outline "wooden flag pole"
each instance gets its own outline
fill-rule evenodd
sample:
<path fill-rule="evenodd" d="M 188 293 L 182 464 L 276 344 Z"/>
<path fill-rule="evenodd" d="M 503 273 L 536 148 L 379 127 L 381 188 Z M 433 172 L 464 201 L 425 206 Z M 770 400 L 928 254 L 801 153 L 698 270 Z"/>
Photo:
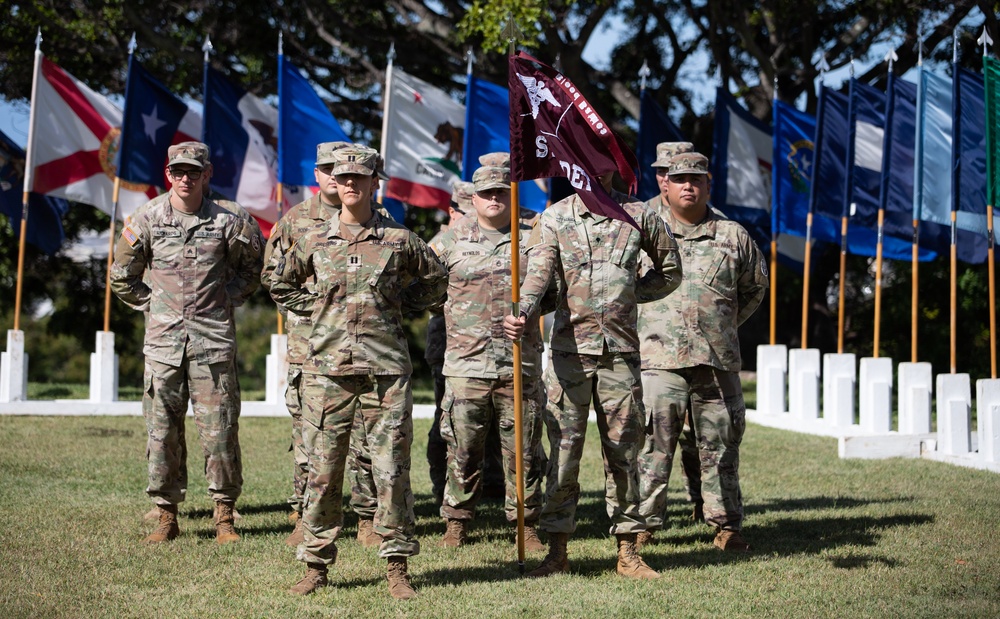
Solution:
<path fill-rule="evenodd" d="M 522 395 L 523 383 L 521 348 L 521 339 L 513 341 L 513 378 L 514 412 L 516 501 L 516 541 L 519 573 L 524 574 L 525 566 L 524 497 L 525 493 L 524 478 L 524 451 L 523 410 Z M 514 317 L 520 317 L 520 280 L 519 197 L 518 184 L 512 180 L 510 201 L 511 225 L 511 312 Z M 512 14 L 508 15 L 509 55 L 515 55 L 516 34 L 519 30 Z"/>
<path fill-rule="evenodd" d="M 277 205 L 277 216 L 279 222 L 282 216 L 283 196 L 283 185 L 279 180 L 276 185 Z M 277 318 L 277 334 L 281 336 L 284 332 L 283 317 L 280 310 L 276 310 Z"/>
<path fill-rule="evenodd" d="M 121 178 L 116 175 L 113 190 L 113 200 L 109 233 L 108 258 L 107 257 L 104 315 L 103 332 L 110 332 L 111 290 L 111 273 L 114 257 L 114 248 L 116 237 L 116 216 L 118 207 Z"/>

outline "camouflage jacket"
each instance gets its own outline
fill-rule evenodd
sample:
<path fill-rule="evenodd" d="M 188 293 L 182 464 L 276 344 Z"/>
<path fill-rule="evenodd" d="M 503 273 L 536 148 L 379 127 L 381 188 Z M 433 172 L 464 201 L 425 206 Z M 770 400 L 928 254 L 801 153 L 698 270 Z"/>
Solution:
<path fill-rule="evenodd" d="M 445 322 L 441 306 L 430 307 L 430 316 L 428 320 L 425 342 L 425 359 L 429 364 L 443 363 L 445 354 L 447 339 Z M 448 231 L 448 225 L 442 225 L 439 231 L 428 244 L 433 251 L 434 247 Z"/>
<path fill-rule="evenodd" d="M 374 374 L 379 375 L 406 375 L 413 371 L 401 318 L 403 309 L 423 309 L 440 302 L 447 285 L 447 273 L 431 251 L 415 234 L 377 211 L 356 240 L 340 222 L 340 213 L 334 214 L 328 222 L 312 229 L 282 257 L 270 275 L 268 286 L 275 301 L 289 312 L 311 317 L 307 354 L 302 367 L 304 373 L 332 375 Z M 311 279 L 316 282 L 312 291 L 305 284 Z"/>
<path fill-rule="evenodd" d="M 261 282 L 269 291 L 272 284 L 278 286 L 282 285 L 271 277 L 285 254 L 313 228 L 328 220 L 331 212 L 336 211 L 336 207 L 323 205 L 319 193 L 290 208 L 273 227 L 264 252 L 264 266 L 260 276 Z M 290 364 L 302 364 L 305 360 L 308 347 L 307 339 L 310 331 L 309 317 L 293 313 L 286 313 L 288 334 L 287 355 Z M 309 281 L 304 284 L 308 290 L 312 290 L 313 282 Z"/>
<path fill-rule="evenodd" d="M 767 266 L 763 256 L 745 229 L 712 208 L 704 221 L 694 226 L 682 224 L 665 207 L 660 213 L 674 234 L 679 246 L 684 269 L 684 276 L 679 288 L 665 299 L 644 305 L 639 310 L 642 369 L 674 369 L 705 365 L 728 371 L 739 371 L 742 367 L 737 329 L 758 307 L 768 288 Z"/>
<path fill-rule="evenodd" d="M 529 240 L 529 269 L 522 291 L 522 313 L 532 319 L 551 280 L 555 277 L 559 295 L 550 343 L 551 349 L 582 354 L 601 355 L 605 350 L 617 352 L 639 352 L 639 342 L 636 328 L 637 304 L 663 298 L 678 286 L 681 280 L 681 267 L 676 243 L 658 216 L 642 203 L 629 200 L 624 194 L 613 192 L 613 196 L 642 228 L 642 234 L 629 224 L 591 213 L 575 194 L 544 210 Z M 637 273 L 641 251 L 649 256 L 652 267 L 640 278 Z"/>
<path fill-rule="evenodd" d="M 443 374 L 447 376 L 485 378 L 510 378 L 513 374 L 513 343 L 504 336 L 502 319 L 511 312 L 511 244 L 509 231 L 495 246 L 483 232 L 474 214 L 462 219 L 445 234 L 431 242 L 431 246 L 448 271 L 447 299 L 444 305 L 447 339 Z M 533 320 L 528 323 L 522 341 L 522 371 L 529 377 L 540 377 L 542 346 L 539 321 Z M 519 265 L 522 282 L 527 271 L 526 245 L 522 243 L 519 249 L 522 257 Z M 522 238 L 527 237 L 533 227 L 523 218 L 519 229 Z"/>
<path fill-rule="evenodd" d="M 205 363 L 227 362 L 234 358 L 236 346 L 233 308 L 242 304 L 258 286 L 263 242 L 259 227 L 252 218 L 205 199 L 199 211 L 192 215 L 198 223 L 186 229 L 170 204 L 168 192 L 143 205 L 129 218 L 118 241 L 111 273 L 111 288 L 124 303 L 146 314 L 144 353 L 148 358 L 178 367 L 185 355 Z"/>

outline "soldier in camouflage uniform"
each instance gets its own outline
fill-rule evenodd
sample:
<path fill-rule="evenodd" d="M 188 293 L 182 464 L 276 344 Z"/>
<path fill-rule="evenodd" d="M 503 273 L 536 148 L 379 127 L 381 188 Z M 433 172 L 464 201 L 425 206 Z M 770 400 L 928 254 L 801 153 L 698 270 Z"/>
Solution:
<path fill-rule="evenodd" d="M 425 360 L 430 367 L 434 383 L 435 409 L 433 422 L 428 434 L 426 455 L 432 487 L 432 493 L 436 506 L 440 506 L 443 500 L 447 469 L 447 444 L 441 436 L 440 429 L 442 410 L 441 405 L 445 389 L 445 380 L 443 371 L 446 343 L 446 333 L 445 318 L 440 308 L 432 308 L 427 325 L 425 345 Z M 443 226 L 428 244 L 432 248 L 447 232 L 450 226 L 454 225 L 468 213 L 472 211 L 472 202 L 473 186 L 471 182 L 457 181 L 453 185 L 448 224 Z"/>
<path fill-rule="evenodd" d="M 233 526 L 234 505 L 243 487 L 238 431 L 241 399 L 235 361 L 236 342 L 233 312 L 258 287 L 263 239 L 256 223 L 242 212 L 237 214 L 204 197 L 204 177 L 212 174 L 208 148 L 202 143 L 188 142 L 169 147 L 167 173 L 172 189 L 141 207 L 130 217 L 117 244 L 111 275 L 111 287 L 123 302 L 146 315 L 143 411 L 147 427 L 148 493 L 160 510 L 157 528 L 145 539 L 152 544 L 172 540 L 178 535 L 177 506 L 186 497 L 180 472 L 182 431 L 190 397 L 204 455 L 208 490 L 215 504 L 216 541 L 221 544 L 240 539 Z"/>
<path fill-rule="evenodd" d="M 334 170 L 343 207 L 324 224 L 310 231 L 284 256 L 272 273 L 269 289 L 274 300 L 287 311 L 313 317 L 301 385 L 303 440 L 309 454 L 309 475 L 303 509 L 304 542 L 298 546 L 297 557 L 308 565 L 306 576 L 291 589 L 291 593 L 306 595 L 327 584 L 327 569 L 336 560 L 336 540 L 343 526 L 341 495 L 351 433 L 359 409 L 369 444 L 377 496 L 374 530 L 382 537 L 379 554 L 388 560 L 389 591 L 394 598 L 409 599 L 415 596 L 407 570 L 407 557 L 418 554 L 410 477 L 410 449 L 412 442 L 411 365 L 402 323 L 402 309 L 419 311 L 441 301 L 447 285 L 447 274 L 434 255 L 414 233 L 376 212 L 371 205 L 371 193 L 378 154 L 374 150 L 356 147 L 335 150 Z M 313 291 L 305 284 L 314 280 Z"/>
<path fill-rule="evenodd" d="M 640 226 L 642 232 L 618 220 L 592 214 L 576 194 L 545 209 L 530 240 L 528 276 L 522 289 L 521 317 L 506 316 L 505 327 L 508 337 L 519 338 L 526 321 L 537 320 L 538 303 L 553 277 L 560 292 L 550 343 L 551 357 L 544 374 L 548 400 L 544 414 L 551 448 L 545 503 L 539 527 L 550 534 L 550 550 L 542 565 L 528 575 L 536 577 L 569 571 L 566 543 L 576 527 L 575 513 L 580 491 L 578 478 L 590 405 L 596 409 L 606 476 L 606 506 L 619 547 L 617 574 L 635 578 L 656 578 L 660 576 L 640 559 L 635 544 L 637 533 L 646 529 L 640 510 L 636 456 L 643 440 L 643 413 L 638 338 L 636 330 L 637 303 L 659 299 L 670 293 L 680 282 L 681 269 L 676 244 L 657 215 L 642 204 L 611 190 L 611 174 L 599 179 L 607 191 Z M 637 272 L 641 252 L 649 256 L 653 268 L 640 278 Z"/>
<path fill-rule="evenodd" d="M 517 511 L 512 343 L 503 335 L 503 319 L 509 312 L 512 285 L 510 232 L 511 218 L 509 157 L 490 161 L 507 165 L 480 167 L 473 176 L 473 214 L 463 219 L 430 244 L 449 272 L 448 294 L 444 309 L 448 335 L 443 372 L 447 380 L 440 431 L 448 447 L 447 483 L 440 515 L 448 522 L 441 546 L 457 547 L 465 543 L 467 523 L 473 519 L 485 480 L 484 461 L 490 429 L 498 426 L 505 470 L 505 509 L 508 522 L 517 521 Z M 526 328 L 522 360 L 523 373 L 527 379 L 523 385 L 523 435 L 525 548 L 531 551 L 545 550 L 534 529 L 541 509 L 541 482 L 544 459 L 541 449 L 541 411 L 544 395 L 540 380 L 542 344 L 537 320 Z M 523 235 L 527 235 L 537 214 L 526 211 L 519 224 Z M 521 279 L 526 271 L 527 260 L 520 261 Z"/>
<path fill-rule="evenodd" d="M 754 313 L 768 289 L 766 261 L 746 230 L 709 206 L 708 159 L 699 153 L 684 153 L 669 160 L 669 209 L 664 215 L 677 240 L 686 273 L 679 288 L 670 297 L 643 307 L 639 316 L 643 378 L 649 415 L 649 437 L 639 459 L 643 490 L 642 514 L 651 523 L 650 532 L 662 523 L 665 512 L 665 492 L 673 454 L 685 415 L 689 410 L 699 446 L 705 522 L 717 528 L 714 544 L 723 550 L 746 551 L 750 548 L 740 534 L 743 512 L 739 480 L 739 448 L 745 427 L 745 408 L 739 375 L 741 362 L 737 328 Z M 648 532 L 639 543 L 649 542 Z"/>
<path fill-rule="evenodd" d="M 335 179 L 332 173 L 334 150 L 350 146 L 348 142 L 328 142 L 317 145 L 317 157 L 314 172 L 319 192 L 315 195 L 289 209 L 274 226 L 265 248 L 264 263 L 261 280 L 267 288 L 274 270 L 283 256 L 310 230 L 328 220 L 331 214 L 340 210 L 340 200 Z M 295 529 L 285 542 L 296 547 L 302 540 L 301 521 L 302 499 L 308 474 L 308 456 L 302 443 L 300 387 L 302 371 L 301 366 L 307 355 L 308 344 L 306 339 L 310 329 L 310 317 L 287 313 L 287 343 L 288 375 L 285 397 L 286 406 L 292 418 L 292 438 L 289 450 L 293 453 L 293 493 L 288 502 L 293 510 L 290 519 L 295 521 Z M 307 286 L 312 287 L 315 282 L 309 282 Z"/>
<path fill-rule="evenodd" d="M 704 520 L 701 496 L 700 458 L 690 413 L 685 417 L 682 429 L 677 441 L 681 454 L 681 470 L 689 502 L 693 504 L 692 518 L 696 523 Z M 670 159 L 677 154 L 695 152 L 692 142 L 664 142 L 657 145 L 657 157 L 651 166 L 655 169 L 656 180 L 661 193 L 645 203 L 666 221 L 669 210 L 669 198 L 668 194 L 669 178 L 667 167 Z M 640 484 L 651 483 L 657 487 L 657 491 L 648 493 L 643 489 L 643 496 L 654 496 L 658 500 L 666 500 L 666 480 L 652 480 L 642 477 Z M 651 531 L 661 528 L 663 524 L 657 515 L 652 519 L 647 515 L 647 525 Z M 650 390 L 644 385 L 644 395 L 647 412 L 650 408 L 649 401 Z M 643 334 L 640 330 L 640 339 L 646 339 L 649 334 Z M 644 308 L 639 308 L 641 317 Z M 650 510 L 643 510 L 644 514 L 648 514 Z M 642 370 L 647 369 L 644 363 Z M 657 497 L 662 493 L 662 499 Z M 641 540 L 646 536 L 639 536 Z"/>

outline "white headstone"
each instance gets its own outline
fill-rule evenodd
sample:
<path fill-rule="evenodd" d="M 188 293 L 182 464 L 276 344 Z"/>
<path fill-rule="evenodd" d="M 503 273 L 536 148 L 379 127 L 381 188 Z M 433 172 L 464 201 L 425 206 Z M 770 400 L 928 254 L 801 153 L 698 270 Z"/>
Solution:
<path fill-rule="evenodd" d="M 757 349 L 757 395 L 756 406 L 758 412 L 768 414 L 780 414 L 785 412 L 785 396 L 788 354 L 786 345 L 760 345 Z"/>
<path fill-rule="evenodd" d="M 271 353 L 266 356 L 266 364 L 265 399 L 268 404 L 284 405 L 284 398 L 287 387 L 287 381 L 289 365 L 287 355 L 287 334 L 271 334 Z"/>
<path fill-rule="evenodd" d="M 977 396 L 976 400 L 977 414 L 978 448 L 980 458 L 988 462 L 1000 462 L 1000 379 L 982 379 L 977 381 Z"/>
<path fill-rule="evenodd" d="M 931 432 L 931 402 L 933 390 L 933 377 L 931 364 L 924 362 L 903 362 L 898 365 L 898 412 L 899 432 L 906 434 L 924 434 Z"/>
<path fill-rule="evenodd" d="M 28 355 L 24 352 L 24 332 L 20 330 L 7 330 L 7 346 L 6 351 L 0 354 L 0 402 L 10 402 L 27 400 Z"/>
<path fill-rule="evenodd" d="M 823 415 L 826 422 L 839 427 L 848 427 L 854 425 L 854 404 L 857 375 L 855 354 L 851 353 L 838 354 L 834 353 L 828 353 L 823 355 Z"/>
<path fill-rule="evenodd" d="M 884 434 L 891 431 L 893 371 L 893 363 L 891 358 L 875 358 L 870 357 L 860 359 L 859 411 L 859 421 L 862 431 L 873 434 Z"/>
<path fill-rule="evenodd" d="M 90 402 L 113 402 L 118 400 L 118 357 L 115 353 L 115 334 L 111 332 L 97 331 L 96 336 L 95 352 L 91 354 L 90 381 Z"/>
<path fill-rule="evenodd" d="M 971 451 L 971 391 L 969 374 L 938 374 L 936 387 L 938 451 L 950 455 L 965 455 Z"/>
<path fill-rule="evenodd" d="M 791 349 L 789 353 L 789 411 L 793 417 L 805 420 L 814 420 L 819 418 L 819 393 L 820 353 L 818 349 Z"/>

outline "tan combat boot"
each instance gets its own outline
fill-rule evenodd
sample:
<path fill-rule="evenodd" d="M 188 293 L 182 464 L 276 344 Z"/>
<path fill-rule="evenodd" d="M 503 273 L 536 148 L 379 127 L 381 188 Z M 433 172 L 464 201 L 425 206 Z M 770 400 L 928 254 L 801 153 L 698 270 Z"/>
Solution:
<path fill-rule="evenodd" d="M 535 524 L 524 524 L 524 546 L 526 552 L 543 552 L 548 548 L 540 541 Z"/>
<path fill-rule="evenodd" d="M 625 577 L 639 579 L 654 579 L 661 578 L 659 574 L 648 566 L 641 558 L 636 547 L 637 533 L 616 535 L 618 548 L 617 574 Z"/>
<path fill-rule="evenodd" d="M 440 543 L 440 547 L 454 548 L 459 547 L 464 544 L 466 537 L 465 524 L 465 520 L 447 519 L 446 531 Z"/>
<path fill-rule="evenodd" d="M 714 545 L 721 550 L 731 552 L 740 552 L 745 553 L 750 551 L 750 546 L 742 537 L 739 531 L 719 529 L 714 539 Z"/>
<path fill-rule="evenodd" d="M 179 528 L 177 519 L 178 505 L 158 505 L 158 523 L 156 528 L 150 535 L 145 538 L 145 543 L 161 543 L 170 541 L 176 538 L 179 534 Z"/>
<path fill-rule="evenodd" d="M 374 525 L 373 520 L 361 518 L 358 522 L 358 526 L 357 539 L 363 547 L 367 548 L 380 545 L 383 541 L 381 536 L 374 531 Z"/>
<path fill-rule="evenodd" d="M 236 532 L 234 528 L 234 512 L 233 503 L 227 502 L 217 501 L 215 505 L 214 515 L 214 519 L 216 530 L 216 541 L 219 545 L 238 541 L 240 537 Z"/>
<path fill-rule="evenodd" d="M 395 599 L 402 600 L 407 600 L 415 598 L 418 595 L 412 586 L 408 572 L 407 559 L 406 557 L 393 556 L 388 558 L 388 564 L 387 577 L 390 595 Z"/>
<path fill-rule="evenodd" d="M 567 548 L 569 534 L 565 533 L 549 533 L 549 551 L 542 563 L 535 569 L 527 574 L 528 577 L 536 578 L 549 576 L 554 574 L 565 573 L 569 573 L 569 566 Z"/>
<path fill-rule="evenodd" d="M 303 520 L 301 519 L 296 520 L 294 528 L 292 532 L 285 540 L 285 544 L 292 547 L 296 547 L 300 544 L 304 542 Z"/>
<path fill-rule="evenodd" d="M 305 596 L 315 592 L 315 590 L 328 584 L 327 573 L 328 568 L 326 564 L 316 563 L 307 563 L 307 573 L 299 582 L 287 591 L 292 594 Z"/>
<path fill-rule="evenodd" d="M 654 533 L 653 531 L 647 531 L 642 531 L 637 533 L 636 540 L 636 546 L 637 550 L 640 550 L 647 545 L 652 544 Z"/>
<path fill-rule="evenodd" d="M 289 523 L 293 524 L 297 524 L 301 519 L 301 512 L 293 510 L 288 515 Z"/>

